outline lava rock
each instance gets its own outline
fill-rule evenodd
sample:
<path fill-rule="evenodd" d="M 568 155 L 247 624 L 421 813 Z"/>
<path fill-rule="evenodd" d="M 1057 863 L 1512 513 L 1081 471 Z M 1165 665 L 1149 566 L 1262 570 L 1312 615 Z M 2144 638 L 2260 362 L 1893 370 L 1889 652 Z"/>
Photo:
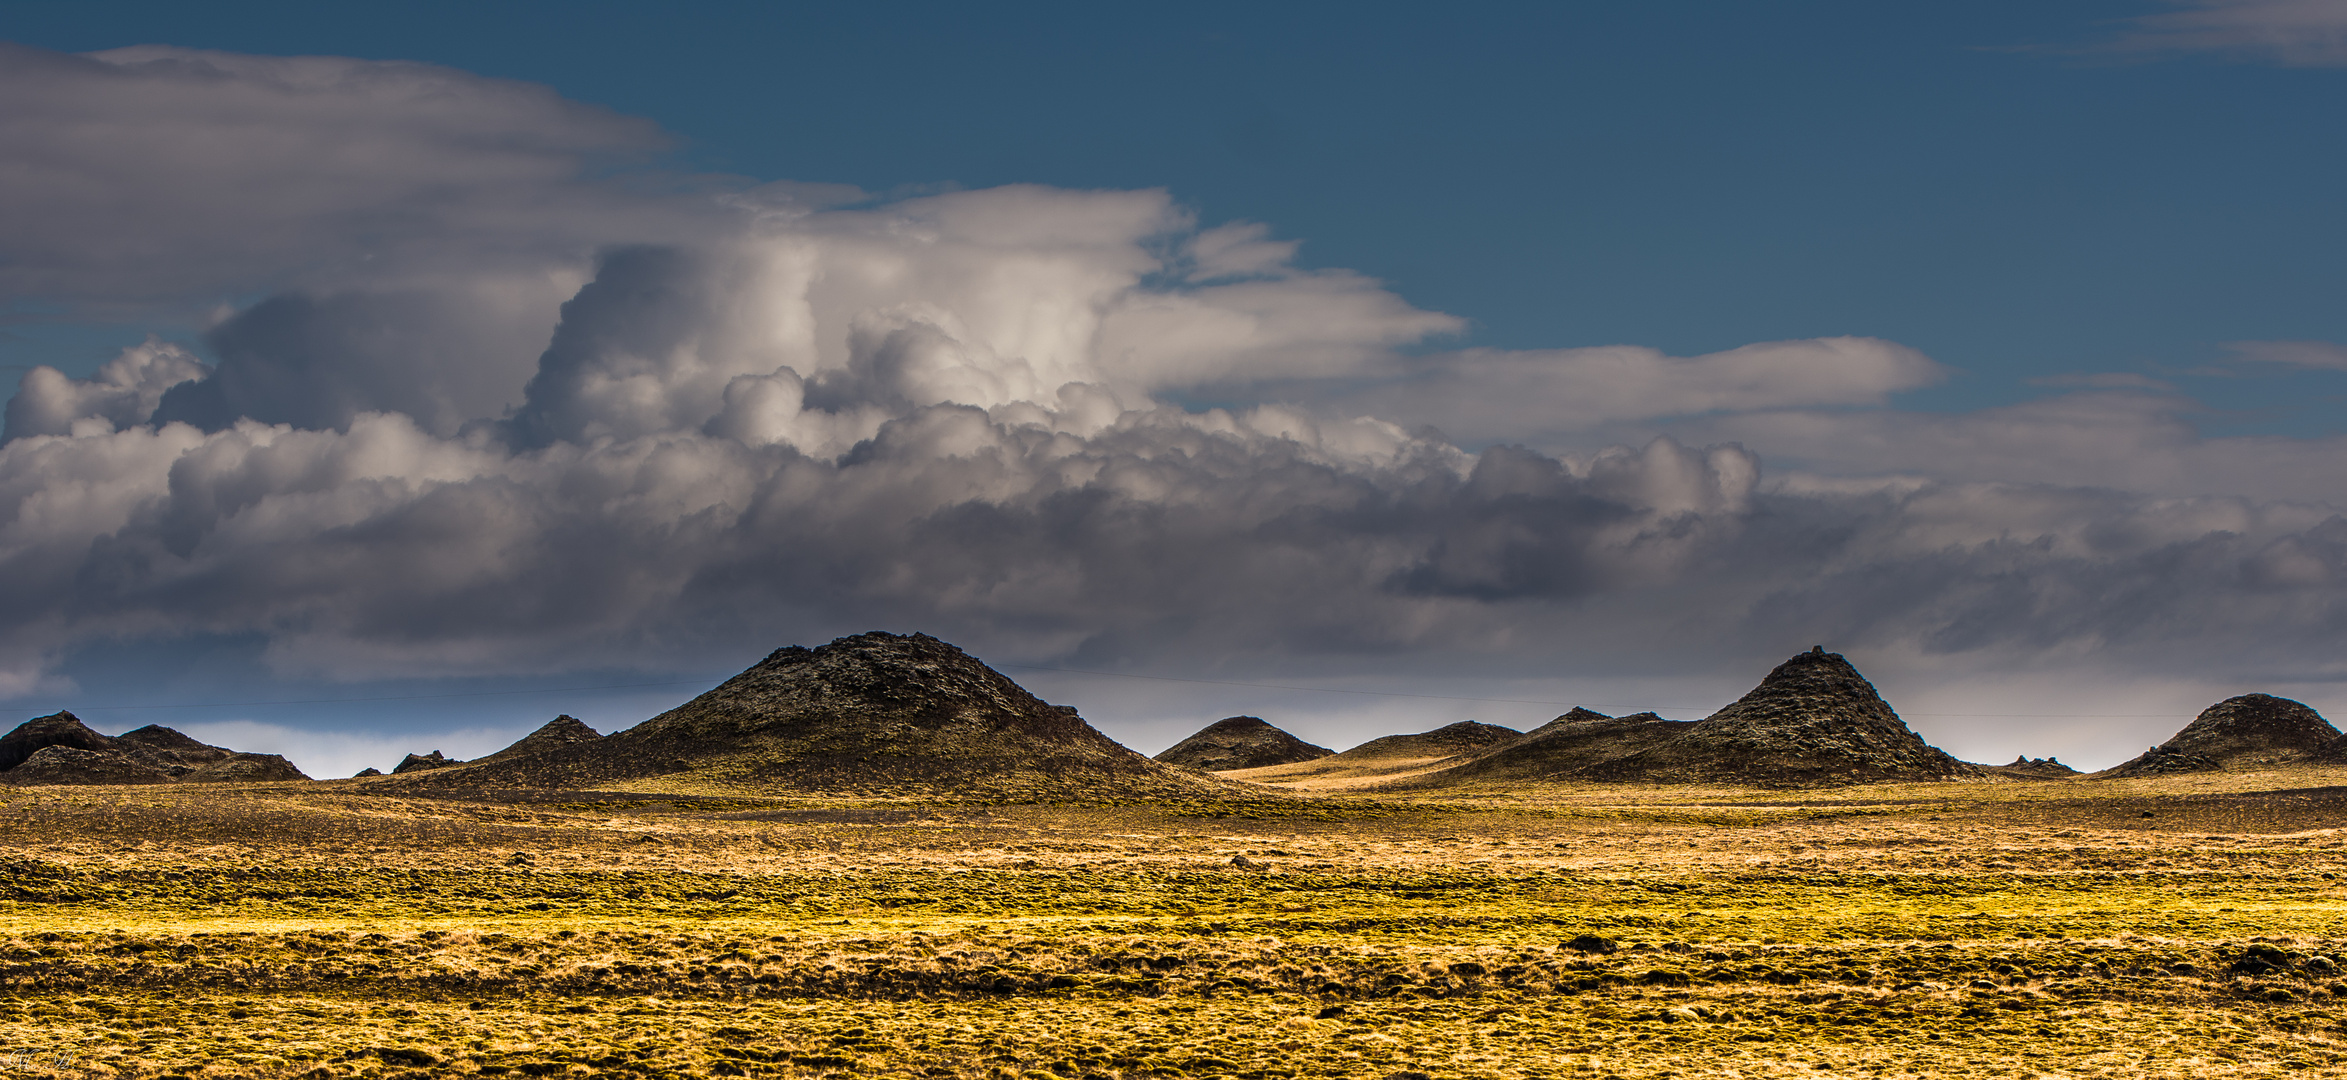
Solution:
<path fill-rule="evenodd" d="M 1307 743 L 1255 716 L 1237 716 L 1218 721 L 1155 756 L 1158 762 L 1212 772 L 1256 768 L 1314 760 L 1333 755 L 1333 750 Z"/>

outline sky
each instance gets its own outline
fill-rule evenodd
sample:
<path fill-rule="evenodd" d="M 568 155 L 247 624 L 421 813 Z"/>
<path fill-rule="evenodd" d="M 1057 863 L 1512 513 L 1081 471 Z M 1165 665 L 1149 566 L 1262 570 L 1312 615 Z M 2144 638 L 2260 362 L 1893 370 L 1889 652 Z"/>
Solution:
<path fill-rule="evenodd" d="M 1576 705 L 1698 719 L 1812 643 L 1848 654 L 1925 737 L 1973 761 L 2053 754 L 2086 768 L 2123 761 L 2226 695 L 2263 690 L 2345 713 L 2347 287 L 2347 1 L 2117 1 L 2057 4 L 1180 5 L 558 5 L 12 4 L 0 35 L 0 382 L 16 381 L 0 440 L 0 705 L 29 716 L 70 707 L 103 731 L 157 722 L 337 776 L 414 751 L 487 752 L 562 711 L 609 730 L 639 722 L 778 648 L 875 628 L 936 633 L 1147 752 L 1222 716 L 1251 712 L 1331 747 L 1468 718 L 1526 728 Z"/>

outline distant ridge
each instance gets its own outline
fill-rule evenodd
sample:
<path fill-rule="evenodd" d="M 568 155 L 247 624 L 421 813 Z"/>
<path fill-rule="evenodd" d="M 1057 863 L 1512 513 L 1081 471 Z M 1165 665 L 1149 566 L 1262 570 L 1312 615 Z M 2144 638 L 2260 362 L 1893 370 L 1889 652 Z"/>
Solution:
<path fill-rule="evenodd" d="M 1477 782 L 1551 779 L 1663 783 L 1721 783 L 1766 786 L 1807 786 L 1869 782 L 1981 779 L 1990 774 L 1924 743 L 1843 656 L 1816 647 L 1777 666 L 1752 691 L 1702 721 L 1674 723 L 1648 712 L 1615 718 L 1580 707 L 1514 741 L 1427 774 L 1399 782 L 1399 787 L 1430 788 Z"/>
<path fill-rule="evenodd" d="M 1210 772 L 1265 767 L 1330 757 L 1334 751 L 1307 742 L 1255 716 L 1236 716 L 1217 721 L 1155 756 L 1157 762 Z"/>
<path fill-rule="evenodd" d="M 1462 721 L 1428 732 L 1387 736 L 1365 742 L 1343 752 L 1305 761 L 1226 773 L 1230 778 L 1258 784 L 1331 783 L 1341 786 L 1359 786 L 1417 774 L 1452 760 L 1516 740 L 1523 734 L 1511 728 L 1471 721 Z"/>
<path fill-rule="evenodd" d="M 394 780 L 424 788 L 587 787 L 648 781 L 729 790 L 765 788 L 843 794 L 930 794 L 1009 799 L 1227 794 L 1234 786 L 1155 762 L 1093 729 L 1071 708 L 1049 705 L 961 650 L 928 635 L 875 632 L 840 638 L 819 648 L 786 647 L 699 697 L 631 729 L 529 755 L 448 767 Z"/>
<path fill-rule="evenodd" d="M 1471 780 L 1524 780 L 1576 776 L 1593 766 L 1660 745 L 1693 727 L 1695 722 L 1666 720 L 1649 711 L 1616 718 L 1577 706 L 1573 710 L 1513 740 L 1483 749 L 1460 763 L 1418 780 L 1413 786 L 1439 786 Z"/>
<path fill-rule="evenodd" d="M 2031 759 L 2024 755 L 2007 764 L 1981 767 L 1990 774 L 2025 779 L 2060 779 L 2084 775 L 2080 771 L 2060 762 L 2055 758 Z"/>
<path fill-rule="evenodd" d="M 2096 775 L 2116 778 L 2269 766 L 2336 755 L 2342 734 L 2316 711 L 2300 702 L 2259 693 L 2231 697 L 2207 708 L 2177 734 L 2134 759 Z"/>
<path fill-rule="evenodd" d="M 27 721 L 0 737 L 0 782 L 15 784 L 101 784 L 305 780 L 310 779 L 280 755 L 245 753 L 208 745 L 167 727 L 150 725 L 113 737 L 92 731 L 68 710 Z"/>
<path fill-rule="evenodd" d="M 1386 736 L 1363 743 L 1334 756 L 1354 760 L 1377 758 L 1438 758 L 1472 752 L 1518 739 L 1523 733 L 1501 726 L 1472 721 L 1461 721 L 1428 732 Z"/>

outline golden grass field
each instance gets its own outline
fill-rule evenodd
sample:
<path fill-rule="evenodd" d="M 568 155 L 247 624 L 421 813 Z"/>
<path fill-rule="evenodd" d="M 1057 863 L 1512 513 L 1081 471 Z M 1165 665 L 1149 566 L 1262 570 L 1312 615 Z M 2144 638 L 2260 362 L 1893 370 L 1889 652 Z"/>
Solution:
<path fill-rule="evenodd" d="M 2298 770 L 2149 780 L 1930 784 L 1784 792 L 1600 785 L 1393 797 L 1351 792 L 1190 803 L 1044 806 L 571 793 L 531 802 L 419 799 L 384 781 L 0 790 L 0 1077 L 1393 1077 L 2258 1076 L 2347 1072 L 2347 770 Z M 1618 942 L 1611 954 L 1569 947 L 1585 934 Z"/>

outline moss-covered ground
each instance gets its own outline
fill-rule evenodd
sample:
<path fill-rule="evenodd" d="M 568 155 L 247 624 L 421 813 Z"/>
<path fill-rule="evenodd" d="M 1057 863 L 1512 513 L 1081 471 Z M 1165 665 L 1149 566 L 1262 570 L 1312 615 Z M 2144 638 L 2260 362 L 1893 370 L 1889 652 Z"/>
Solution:
<path fill-rule="evenodd" d="M 2297 772 L 2166 781 L 1932 785 L 1791 792 L 1604 787 L 1477 792 L 1424 802 L 1355 797 L 1174 804 L 1023 806 L 592 794 L 472 801 L 407 798 L 392 784 L 0 789 L 0 1076 L 248 1077 L 1044 1077 L 2249 1076 L 2347 1072 L 2347 774 Z"/>

